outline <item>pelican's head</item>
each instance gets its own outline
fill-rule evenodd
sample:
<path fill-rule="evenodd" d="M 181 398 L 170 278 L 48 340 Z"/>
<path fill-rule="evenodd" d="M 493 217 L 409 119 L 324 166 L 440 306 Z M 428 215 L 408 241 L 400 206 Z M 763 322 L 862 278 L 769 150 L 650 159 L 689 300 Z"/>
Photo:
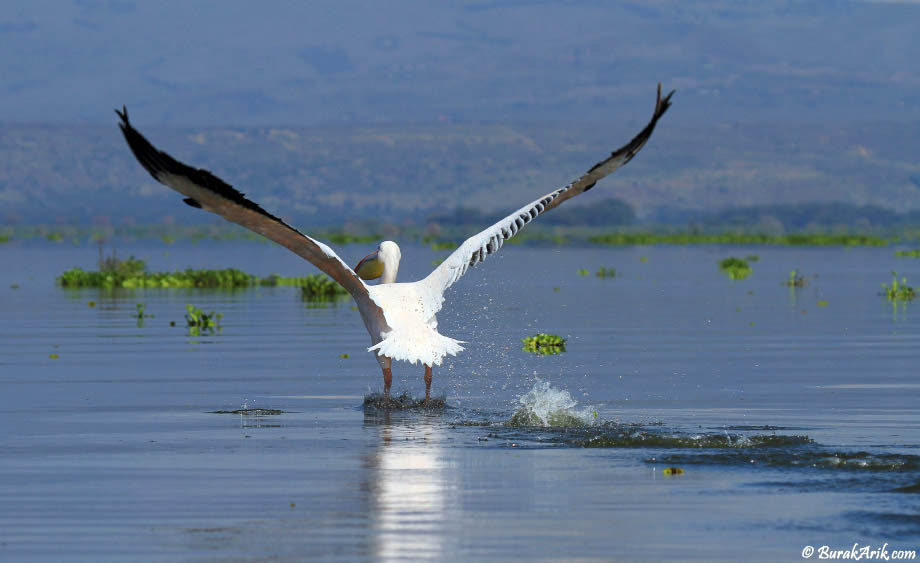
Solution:
<path fill-rule="evenodd" d="M 401 257 L 401 253 L 397 244 L 391 241 L 382 241 L 377 250 L 364 258 L 357 264 L 354 271 L 364 280 L 371 280 L 382 276 L 381 283 L 391 283 L 395 282 Z"/>

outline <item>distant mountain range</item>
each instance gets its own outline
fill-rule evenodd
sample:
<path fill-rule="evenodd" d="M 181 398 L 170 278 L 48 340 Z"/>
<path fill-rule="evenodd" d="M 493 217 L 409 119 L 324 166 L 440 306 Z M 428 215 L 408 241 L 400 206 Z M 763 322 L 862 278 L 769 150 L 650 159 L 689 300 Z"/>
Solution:
<path fill-rule="evenodd" d="M 811 215 L 883 222 L 884 212 L 899 220 L 920 207 L 920 136 L 920 6 L 916 2 L 676 0 L 460 0 L 456 2 L 294 2 L 265 5 L 237 0 L 210 3 L 81 1 L 15 4 L 0 15 L 0 218 L 5 224 L 205 222 L 212 216 L 181 205 L 177 195 L 156 184 L 136 164 L 119 136 L 111 109 L 126 103 L 137 126 L 159 146 L 186 162 L 210 169 L 273 211 L 301 224 L 324 226 L 356 221 L 423 224 L 478 213 L 481 220 L 529 201 L 570 180 L 636 133 L 651 113 L 656 82 L 677 90 L 672 108 L 641 155 L 597 188 L 559 211 L 554 220 L 627 221 L 632 214 L 638 222 L 763 221 L 802 222 L 788 206 L 837 204 Z"/>
<path fill-rule="evenodd" d="M 219 128 L 171 129 L 145 127 L 140 115 L 135 123 L 156 144 L 184 162 L 210 169 L 270 210 L 300 225 L 329 226 L 370 219 L 383 223 L 457 222 L 463 215 L 479 222 L 520 206 L 577 177 L 600 158 L 630 138 L 642 124 L 637 116 L 592 130 L 548 125 L 438 125 L 299 128 Z M 705 128 L 675 126 L 667 115 L 638 158 L 588 193 L 557 211 L 551 222 L 564 223 L 623 224 L 633 220 L 683 224 L 690 221 L 733 224 L 758 221 L 765 214 L 798 224 L 795 208 L 810 209 L 813 216 L 844 223 L 865 218 L 872 225 L 920 209 L 920 123 L 879 123 L 845 126 L 829 125 L 726 124 Z M 133 159 L 112 118 L 112 126 L 7 126 L 0 128 L 0 220 L 6 224 L 108 224 L 197 223 L 214 220 L 212 215 L 182 205 L 179 195 L 156 183 Z M 753 205 L 758 211 L 738 212 Z"/>

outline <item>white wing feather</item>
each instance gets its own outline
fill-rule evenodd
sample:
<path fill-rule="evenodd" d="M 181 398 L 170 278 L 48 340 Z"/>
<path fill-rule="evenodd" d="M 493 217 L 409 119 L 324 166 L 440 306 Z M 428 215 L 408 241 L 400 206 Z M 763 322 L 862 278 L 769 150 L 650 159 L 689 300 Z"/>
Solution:
<path fill-rule="evenodd" d="M 652 118 L 645 128 L 626 145 L 616 150 L 606 159 L 596 164 L 587 172 L 575 181 L 544 196 L 519 209 L 488 228 L 468 239 L 427 277 L 424 281 L 443 292 L 467 272 L 469 268 L 481 262 L 489 255 L 498 251 L 505 241 L 517 234 L 524 226 L 541 214 L 557 206 L 566 200 L 590 189 L 600 180 L 631 160 L 646 143 L 650 137 L 658 120 L 670 106 L 670 99 L 674 90 L 662 99 L 660 83 L 657 92 L 656 106 Z"/>

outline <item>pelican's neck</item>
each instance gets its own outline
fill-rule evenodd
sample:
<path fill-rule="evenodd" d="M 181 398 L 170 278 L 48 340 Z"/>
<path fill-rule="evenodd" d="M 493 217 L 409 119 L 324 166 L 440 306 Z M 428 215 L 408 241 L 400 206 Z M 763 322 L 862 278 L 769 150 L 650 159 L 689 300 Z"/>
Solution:
<path fill-rule="evenodd" d="M 384 269 L 380 283 L 383 284 L 395 283 L 397 278 L 397 274 L 399 266 L 399 259 L 398 257 L 394 259 L 391 258 L 384 261 Z"/>
<path fill-rule="evenodd" d="M 396 283 L 397 274 L 401 257 L 401 253 L 397 243 L 390 241 L 382 241 L 378 248 L 378 260 L 382 261 L 384 266 L 380 284 Z"/>

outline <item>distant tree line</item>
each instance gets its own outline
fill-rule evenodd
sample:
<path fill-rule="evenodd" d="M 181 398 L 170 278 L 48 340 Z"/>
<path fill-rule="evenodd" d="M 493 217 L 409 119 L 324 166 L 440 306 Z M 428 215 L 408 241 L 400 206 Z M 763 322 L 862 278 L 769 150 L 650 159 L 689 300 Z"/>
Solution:
<path fill-rule="evenodd" d="M 848 226 L 860 228 L 886 228 L 913 225 L 920 225 L 920 212 L 898 213 L 890 209 L 874 205 L 856 205 L 840 202 L 810 202 L 799 204 L 783 204 L 728 208 L 719 211 L 698 213 L 690 216 L 688 221 L 705 229 L 718 228 L 742 228 L 753 231 L 759 228 L 779 227 L 788 232 Z"/>

